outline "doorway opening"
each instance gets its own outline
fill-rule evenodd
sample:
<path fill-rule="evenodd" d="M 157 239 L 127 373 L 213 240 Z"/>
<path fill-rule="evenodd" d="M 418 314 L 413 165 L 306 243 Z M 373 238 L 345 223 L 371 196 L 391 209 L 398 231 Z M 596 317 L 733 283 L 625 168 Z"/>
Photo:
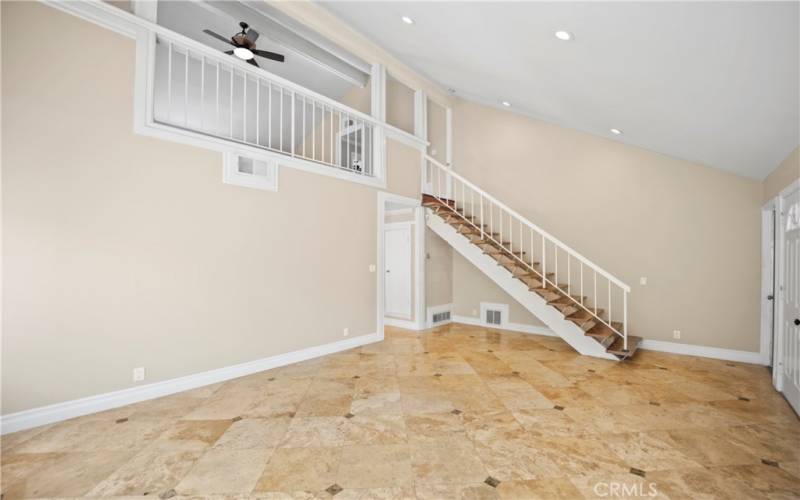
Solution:
<path fill-rule="evenodd" d="M 420 330 L 424 324 L 424 258 L 424 213 L 419 200 L 381 192 L 379 198 L 378 244 L 379 248 L 379 308 L 383 324 L 414 330 Z"/>

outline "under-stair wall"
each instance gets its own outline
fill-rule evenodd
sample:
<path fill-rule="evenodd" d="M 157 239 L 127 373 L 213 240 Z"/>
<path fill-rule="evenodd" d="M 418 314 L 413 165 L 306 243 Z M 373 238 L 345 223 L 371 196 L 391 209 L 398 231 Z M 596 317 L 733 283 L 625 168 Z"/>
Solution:
<path fill-rule="evenodd" d="M 595 136 L 463 100 L 454 106 L 454 169 L 598 263 L 610 269 L 632 288 L 631 325 L 645 339 L 758 353 L 760 324 L 760 210 L 762 203 L 761 183 L 716 169 L 623 144 L 619 140 Z M 682 332 L 679 340 L 673 337 L 674 329 Z M 647 285 L 639 284 L 642 277 L 647 278 Z"/>

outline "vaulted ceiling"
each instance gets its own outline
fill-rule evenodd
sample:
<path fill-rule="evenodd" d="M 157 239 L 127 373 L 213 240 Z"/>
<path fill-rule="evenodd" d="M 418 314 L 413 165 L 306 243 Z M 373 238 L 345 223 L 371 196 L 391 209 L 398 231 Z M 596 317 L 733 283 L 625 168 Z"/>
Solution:
<path fill-rule="evenodd" d="M 800 133 L 800 2 L 325 2 L 324 7 L 423 74 L 465 98 L 499 107 L 507 100 L 511 111 L 761 180 L 798 144 Z M 562 29 L 574 35 L 570 41 L 560 41 L 553 34 Z M 413 24 L 402 22 L 401 16 L 411 17 Z M 612 127 L 624 132 L 620 135 L 611 134 Z"/>

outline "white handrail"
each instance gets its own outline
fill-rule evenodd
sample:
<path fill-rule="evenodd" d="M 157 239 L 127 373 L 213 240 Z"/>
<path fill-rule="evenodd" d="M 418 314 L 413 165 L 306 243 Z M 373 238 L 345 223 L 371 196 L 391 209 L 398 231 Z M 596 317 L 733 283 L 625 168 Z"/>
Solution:
<path fill-rule="evenodd" d="M 572 256 L 593 269 L 626 292 L 630 292 L 629 286 L 588 259 L 538 226 L 503 203 L 493 196 L 455 172 L 451 168 L 444 165 L 428 155 L 425 155 L 426 160 L 440 168 L 448 172 L 448 174 L 457 179 L 496 205 L 534 230 Z"/>

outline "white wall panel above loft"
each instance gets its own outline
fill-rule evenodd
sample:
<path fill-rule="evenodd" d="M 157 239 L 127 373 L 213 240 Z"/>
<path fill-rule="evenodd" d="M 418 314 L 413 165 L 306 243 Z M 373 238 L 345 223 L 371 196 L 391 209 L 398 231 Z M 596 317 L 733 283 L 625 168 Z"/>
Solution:
<path fill-rule="evenodd" d="M 761 180 L 797 145 L 800 134 L 800 4 L 794 2 L 328 2 L 321 5 L 422 73 L 465 98 L 502 107 L 501 101 L 510 101 L 510 109 L 532 117 Z M 575 36 L 569 42 L 556 39 L 555 30 L 568 30 Z M 410 26 L 400 19 L 404 14 L 416 21 Z M 611 135 L 610 128 L 622 129 L 624 135 Z"/>

